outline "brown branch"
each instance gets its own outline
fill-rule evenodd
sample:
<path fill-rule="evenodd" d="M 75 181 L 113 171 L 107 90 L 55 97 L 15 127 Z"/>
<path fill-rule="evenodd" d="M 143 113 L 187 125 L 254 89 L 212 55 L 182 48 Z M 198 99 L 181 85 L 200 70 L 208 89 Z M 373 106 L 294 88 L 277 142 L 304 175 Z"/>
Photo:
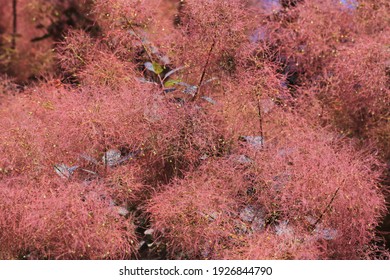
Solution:
<path fill-rule="evenodd" d="M 322 219 L 324 215 L 329 209 L 335 198 L 340 188 L 341 187 L 338 187 L 327 206 L 321 214 L 320 216 L 312 226 L 312 230 L 315 230 L 316 226 L 319 222 L 321 222 Z"/>
<path fill-rule="evenodd" d="M 17 0 L 13 0 L 12 4 L 13 22 L 13 29 L 11 45 L 11 49 L 15 50 L 16 46 L 16 42 L 17 28 Z"/>
<path fill-rule="evenodd" d="M 215 38 L 214 38 L 209 51 L 208 54 L 206 62 L 203 68 L 203 70 L 198 84 L 197 87 L 196 91 L 192 99 L 192 101 L 195 101 L 196 99 L 200 94 L 200 89 L 202 85 L 206 72 L 209 62 L 212 52 L 215 46 L 216 42 Z"/>
<path fill-rule="evenodd" d="M 126 21 L 128 26 L 133 33 L 133 34 L 141 44 L 147 55 L 151 63 L 153 61 L 152 56 L 148 47 L 144 44 L 144 40 L 141 37 L 137 32 L 134 27 L 134 25 L 130 20 L 125 17 L 124 17 Z"/>
<path fill-rule="evenodd" d="M 256 93 L 257 105 L 258 113 L 259 123 L 260 135 L 262 140 L 261 141 L 261 147 L 265 146 L 264 145 L 264 139 L 263 124 L 263 120 L 261 110 L 260 93 Z"/>
<path fill-rule="evenodd" d="M 142 38 L 137 32 L 134 27 L 134 26 L 131 22 L 131 21 L 126 18 L 127 23 L 134 35 L 141 44 L 147 55 L 150 62 L 153 63 L 153 58 L 149 48 L 147 47 Z M 162 88 L 164 88 L 164 82 L 160 75 L 156 73 Z"/>

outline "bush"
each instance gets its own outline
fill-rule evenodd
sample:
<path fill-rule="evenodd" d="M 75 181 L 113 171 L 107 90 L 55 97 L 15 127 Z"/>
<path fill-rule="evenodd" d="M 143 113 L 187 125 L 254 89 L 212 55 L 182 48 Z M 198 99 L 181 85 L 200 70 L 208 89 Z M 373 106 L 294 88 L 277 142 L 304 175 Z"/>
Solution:
<path fill-rule="evenodd" d="M 377 186 L 380 174 L 380 167 L 375 159 L 364 154 L 351 156 L 352 148 L 341 143 L 326 131 L 318 131 L 305 125 L 304 121 L 289 114 L 281 113 L 272 124 L 272 132 L 267 147 L 262 149 L 250 143 L 226 158 L 206 160 L 197 171 L 188 174 L 182 179 L 176 180 L 153 196 L 148 209 L 151 213 L 153 227 L 159 231 L 172 258 L 195 258 L 282 259 L 286 258 L 301 259 L 352 259 L 361 258 L 368 254 L 368 247 L 374 235 L 375 228 L 378 224 L 377 220 L 385 211 L 384 199 Z M 371 171 L 373 164 L 377 171 Z"/>
<path fill-rule="evenodd" d="M 53 44 L 58 41 L 63 39 L 64 33 L 71 28 L 84 29 L 93 32 L 92 21 L 88 18 L 87 13 L 90 1 L 75 1 L 71 0 L 61 1 L 54 0 L 48 1 L 35 0 L 31 1 L 18 0 L 20 1 L 0 1 L 2 8 L 2 17 L 0 20 L 0 37 L 0 71 L 6 73 L 15 77 L 19 83 L 26 83 L 32 80 L 40 79 L 54 73 L 56 68 L 53 49 Z M 13 2 L 16 2 L 16 34 L 14 34 L 14 15 Z"/>
<path fill-rule="evenodd" d="M 388 257 L 389 253 L 380 246 L 381 238 L 376 229 L 385 213 L 384 192 L 384 166 L 378 160 L 388 157 L 388 59 L 385 39 L 388 34 L 385 2 L 378 5 L 372 1 L 282 1 L 222 0 L 84 1 L 44 1 L 18 2 L 21 36 L 13 36 L 5 16 L 0 21 L 0 69 L 12 77 L 0 79 L 0 151 L 3 155 L 0 160 L 0 259 L 100 259 L 149 258 L 167 259 L 371 259 Z M 31 30 L 32 41 L 23 34 Z M 25 24 L 31 20 L 37 25 Z"/>
<path fill-rule="evenodd" d="M 390 58 L 387 47 L 384 44 L 384 37 L 379 37 L 375 40 L 363 37 L 351 47 L 340 50 L 340 54 L 329 66 L 323 82 L 327 85 L 323 90 L 319 92 L 319 97 L 326 105 L 327 110 L 330 110 L 333 121 L 343 134 L 365 138 L 379 146 L 382 154 L 385 158 L 389 158 L 390 154 L 387 145 L 390 135 L 388 128 L 389 108 L 390 104 L 389 77 L 387 71 L 387 62 Z"/>
<path fill-rule="evenodd" d="M 133 218 L 127 219 L 119 215 L 114 206 L 110 206 L 110 202 L 103 185 L 91 182 L 90 184 L 76 183 L 67 183 L 58 178 L 42 178 L 35 180 L 21 176 L 8 179 L 2 181 L 0 197 L 2 211 L 0 226 L 1 230 L 0 239 L 2 243 L 1 258 L 12 259 L 112 259 L 132 257 L 136 252 L 137 242 L 135 236 Z"/>

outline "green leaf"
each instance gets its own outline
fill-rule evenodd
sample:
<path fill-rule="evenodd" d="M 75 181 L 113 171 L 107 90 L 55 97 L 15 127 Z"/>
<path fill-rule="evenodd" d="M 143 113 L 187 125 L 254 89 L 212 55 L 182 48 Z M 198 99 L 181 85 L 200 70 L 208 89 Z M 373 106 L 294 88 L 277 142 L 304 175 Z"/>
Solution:
<path fill-rule="evenodd" d="M 161 65 L 156 62 L 147 62 L 145 63 L 144 64 L 145 68 L 157 74 L 158 75 L 162 73 L 164 69 Z"/>
<path fill-rule="evenodd" d="M 163 68 L 159 63 L 155 62 L 152 63 L 153 66 L 154 72 L 159 75 L 160 74 L 163 72 Z"/>
<path fill-rule="evenodd" d="M 171 87 L 181 82 L 181 80 L 178 80 L 170 79 L 164 83 L 164 87 Z"/>

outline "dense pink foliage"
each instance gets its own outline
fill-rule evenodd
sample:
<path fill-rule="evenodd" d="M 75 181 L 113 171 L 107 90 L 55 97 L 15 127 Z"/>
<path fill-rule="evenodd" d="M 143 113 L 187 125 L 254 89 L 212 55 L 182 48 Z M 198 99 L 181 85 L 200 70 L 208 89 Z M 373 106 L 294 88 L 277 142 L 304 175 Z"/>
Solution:
<path fill-rule="evenodd" d="M 17 34 L 13 34 L 11 1 L 0 1 L 0 223 L 0 259 L 133 259 L 137 258 L 188 259 L 365 259 L 386 258 L 390 255 L 378 230 L 386 213 L 386 162 L 390 157 L 389 95 L 390 61 L 387 39 L 389 35 L 389 5 L 386 0 L 339 1 L 333 0 L 315 1 L 205 0 L 17 1 Z"/>
<path fill-rule="evenodd" d="M 333 116 L 332 121 L 342 130 L 344 134 L 357 136 L 367 138 L 373 142 L 378 143 L 381 151 L 385 157 L 390 158 L 390 152 L 388 143 L 390 142 L 390 128 L 388 120 L 390 116 L 390 97 L 388 65 L 390 57 L 388 49 L 383 43 L 390 33 L 386 33 L 367 44 L 369 38 L 363 37 L 356 42 L 354 46 L 345 48 L 340 51 L 340 55 L 331 63 L 323 81 L 327 84 L 326 90 L 318 94 L 324 101 Z"/>
<path fill-rule="evenodd" d="M 274 117 L 279 118 L 266 126 L 272 129 L 268 146 L 262 150 L 252 149 L 239 149 L 226 158 L 206 160 L 197 172 L 189 174 L 183 179 L 176 180 L 152 198 L 152 203 L 149 209 L 156 227 L 169 242 L 172 256 L 176 258 L 267 258 L 352 259 L 359 258 L 368 242 L 373 236 L 377 218 L 384 212 L 383 197 L 377 197 L 378 188 L 372 187 L 380 174 L 363 167 L 377 164 L 374 159 L 361 155 L 355 158 L 351 157 L 351 148 L 337 140 L 329 133 L 320 132 L 306 126 L 303 121 L 288 114 L 274 113 Z M 259 216 L 250 221 L 245 216 L 245 212 L 257 212 Z M 286 128 L 272 127 L 281 120 Z M 270 244 L 265 240 L 273 240 Z"/>
<path fill-rule="evenodd" d="M 0 201 L 2 216 L 0 226 L 2 233 L 0 237 L 2 246 L 1 258 L 54 259 L 114 259 L 128 257 L 135 253 L 134 249 L 136 241 L 132 219 L 127 219 L 120 217 L 113 207 L 109 207 L 108 195 L 101 184 L 65 183 L 59 179 L 42 178 L 33 182 L 30 178 L 21 176 L 7 179 L 2 181 Z"/>

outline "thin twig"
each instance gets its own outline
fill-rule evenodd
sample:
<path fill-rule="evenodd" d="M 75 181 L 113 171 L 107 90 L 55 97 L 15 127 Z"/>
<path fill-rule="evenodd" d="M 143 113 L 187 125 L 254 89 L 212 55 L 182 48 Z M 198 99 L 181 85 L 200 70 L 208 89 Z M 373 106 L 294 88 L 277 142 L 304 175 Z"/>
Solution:
<path fill-rule="evenodd" d="M 339 186 L 333 195 L 330 201 L 327 206 L 321 214 L 320 216 L 312 226 L 312 230 L 314 230 L 315 229 L 317 224 L 321 221 L 324 215 L 329 209 L 335 198 L 337 194 L 340 189 L 340 186 Z"/>
<path fill-rule="evenodd" d="M 199 81 L 196 91 L 192 99 L 192 101 L 195 101 L 197 97 L 198 97 L 200 93 L 200 89 L 204 79 L 209 62 L 211 55 L 216 43 L 216 41 L 214 38 L 210 48 L 207 58 L 206 62 L 203 68 L 202 74 Z"/>
<path fill-rule="evenodd" d="M 260 93 L 256 93 L 257 105 L 258 113 L 259 123 L 260 135 L 262 140 L 261 142 L 261 146 L 263 149 L 264 143 L 264 139 L 263 124 L 263 120 L 261 110 Z"/>
<path fill-rule="evenodd" d="M 138 39 L 146 53 L 151 63 L 153 63 L 154 59 L 153 61 L 152 55 L 149 48 L 145 45 L 143 38 L 141 38 L 140 34 L 139 36 L 135 29 L 132 23 L 127 19 L 126 20 L 130 28 L 133 33 L 134 36 Z M 163 89 L 164 87 L 164 82 L 160 75 L 156 73 L 157 76 L 162 87 Z"/>
<path fill-rule="evenodd" d="M 144 43 L 143 39 L 141 37 L 136 31 L 132 23 L 127 18 L 126 20 L 134 36 L 138 39 L 145 51 L 150 61 L 152 62 L 152 56 L 148 48 Z"/>
<path fill-rule="evenodd" d="M 13 31 L 11 45 L 11 49 L 14 50 L 16 49 L 16 45 L 17 27 L 17 0 L 13 0 L 12 6 L 13 12 Z"/>

